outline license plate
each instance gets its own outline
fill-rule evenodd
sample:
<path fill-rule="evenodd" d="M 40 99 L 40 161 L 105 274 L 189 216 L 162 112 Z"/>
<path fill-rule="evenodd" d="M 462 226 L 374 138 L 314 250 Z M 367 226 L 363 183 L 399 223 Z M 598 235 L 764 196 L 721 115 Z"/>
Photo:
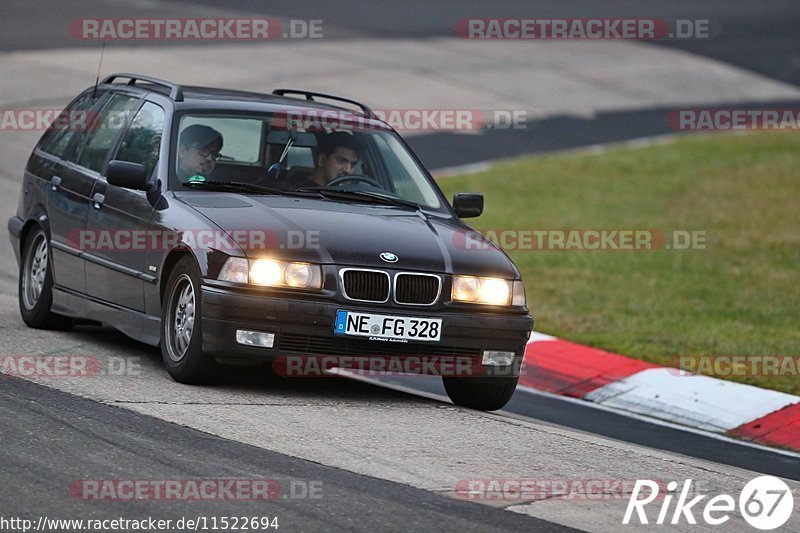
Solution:
<path fill-rule="evenodd" d="M 369 337 L 391 340 L 440 341 L 442 318 L 420 317 L 407 317 L 355 312 L 338 309 L 333 333 L 339 334 Z"/>

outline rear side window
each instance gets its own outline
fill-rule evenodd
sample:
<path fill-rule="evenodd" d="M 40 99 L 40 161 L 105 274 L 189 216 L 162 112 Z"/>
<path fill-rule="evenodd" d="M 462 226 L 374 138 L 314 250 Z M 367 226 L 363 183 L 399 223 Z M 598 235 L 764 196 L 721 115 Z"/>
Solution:
<path fill-rule="evenodd" d="M 141 164 L 145 167 L 148 176 L 152 174 L 159 156 L 161 141 L 163 133 L 165 120 L 165 110 L 152 102 L 146 102 L 136 114 L 123 139 L 115 159 Z"/>
<path fill-rule="evenodd" d="M 39 149 L 63 159 L 69 159 L 69 150 L 74 148 L 75 142 L 71 143 L 86 130 L 93 116 L 92 107 L 103 97 L 99 91 L 93 99 L 93 91 L 88 91 L 73 102 L 60 114 L 40 141 Z"/>
<path fill-rule="evenodd" d="M 80 165 L 98 172 L 102 172 L 109 151 L 113 146 L 121 130 L 126 124 L 131 112 L 135 109 L 139 102 L 137 98 L 121 94 L 114 94 L 100 114 L 98 118 L 85 134 L 76 162 Z"/>

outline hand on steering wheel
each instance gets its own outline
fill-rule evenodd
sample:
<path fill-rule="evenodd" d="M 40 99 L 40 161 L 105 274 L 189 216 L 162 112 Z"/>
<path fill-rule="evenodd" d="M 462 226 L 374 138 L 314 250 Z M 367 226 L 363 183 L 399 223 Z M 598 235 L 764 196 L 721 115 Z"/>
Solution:
<path fill-rule="evenodd" d="M 351 181 L 355 183 L 361 182 L 379 189 L 383 189 L 383 187 L 376 181 L 372 178 L 367 176 L 354 174 L 349 174 L 347 175 L 338 176 L 326 184 L 326 187 L 334 187 Z"/>

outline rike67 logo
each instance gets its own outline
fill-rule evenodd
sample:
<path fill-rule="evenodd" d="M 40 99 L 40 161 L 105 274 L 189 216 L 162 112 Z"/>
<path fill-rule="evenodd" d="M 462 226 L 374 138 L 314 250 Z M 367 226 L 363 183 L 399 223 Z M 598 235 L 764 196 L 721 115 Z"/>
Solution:
<path fill-rule="evenodd" d="M 622 522 L 626 525 L 636 522 L 634 514 L 639 524 L 650 524 L 644 508 L 656 500 L 660 500 L 660 509 L 654 523 L 660 525 L 667 523 L 678 524 L 684 521 L 689 524 L 697 524 L 695 513 L 701 514 L 703 520 L 706 524 L 714 526 L 722 525 L 729 521 L 732 513 L 736 512 L 737 502 L 732 495 L 724 494 L 717 495 L 699 505 L 708 495 L 697 495 L 690 499 L 692 480 L 687 478 L 682 486 L 678 482 L 672 481 L 666 484 L 666 494 L 661 493 L 662 484 L 649 480 L 637 480 L 627 506 Z M 760 530 L 772 530 L 784 525 L 791 517 L 794 503 L 791 489 L 783 480 L 772 476 L 760 476 L 748 482 L 738 496 L 738 511 L 749 525 Z M 674 496 L 678 496 L 675 506 L 671 509 Z"/>

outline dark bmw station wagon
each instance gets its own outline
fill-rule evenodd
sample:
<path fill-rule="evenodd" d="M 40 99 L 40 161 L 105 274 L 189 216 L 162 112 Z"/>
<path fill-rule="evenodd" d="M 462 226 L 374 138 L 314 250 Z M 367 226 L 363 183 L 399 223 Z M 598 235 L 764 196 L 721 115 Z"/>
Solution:
<path fill-rule="evenodd" d="M 270 363 L 284 372 L 318 361 L 326 372 L 345 369 L 436 370 L 454 404 L 491 411 L 505 406 L 515 390 L 527 339 L 533 326 L 519 272 L 507 255 L 460 221 L 481 215 L 484 198 L 478 194 L 456 194 L 451 205 L 400 136 L 367 107 L 351 100 L 307 91 L 276 90 L 271 95 L 178 85 L 146 76 L 116 73 L 78 96 L 38 142 L 26 166 L 17 213 L 7 224 L 20 267 L 19 306 L 25 324 L 35 328 L 67 328 L 77 320 L 105 323 L 142 342 L 161 346 L 165 367 L 176 381 L 196 384 L 214 382 L 226 364 Z"/>

